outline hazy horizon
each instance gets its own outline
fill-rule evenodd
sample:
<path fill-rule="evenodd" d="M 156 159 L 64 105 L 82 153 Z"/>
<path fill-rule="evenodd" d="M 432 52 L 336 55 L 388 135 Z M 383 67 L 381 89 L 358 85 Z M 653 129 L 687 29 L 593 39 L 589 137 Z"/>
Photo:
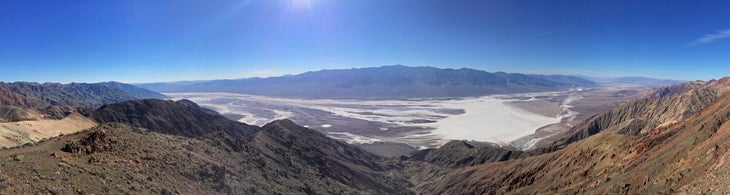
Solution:
<path fill-rule="evenodd" d="M 598 77 L 640 76 L 663 79 L 690 80 L 708 80 L 730 75 L 730 69 L 724 68 L 730 61 L 725 51 L 730 48 L 730 24 L 724 19 L 730 16 L 723 1 L 707 1 L 700 3 L 689 1 L 502 1 L 405 1 L 257 0 L 188 1 L 171 4 L 164 1 L 0 1 L 0 80 L 7 82 L 19 81 L 68 83 L 114 81 L 137 83 L 222 79 L 277 76 L 326 69 L 348 69 L 397 64 L 446 68 L 468 68 L 493 72 L 578 75 Z"/>
<path fill-rule="evenodd" d="M 154 81 L 132 82 L 116 80 L 105 80 L 83 81 L 78 81 L 78 80 L 62 82 L 54 81 L 15 80 L 11 81 L 7 80 L 0 80 L 0 82 L 5 82 L 9 83 L 18 82 L 52 83 L 68 84 L 71 83 L 90 83 L 113 82 L 118 82 L 132 84 L 168 83 L 183 82 L 197 82 L 201 81 L 224 80 L 249 79 L 254 78 L 268 78 L 303 74 L 309 72 L 313 72 L 327 70 L 342 70 L 351 69 L 372 68 L 376 68 L 388 66 L 395 66 L 393 65 L 385 65 L 381 66 L 365 67 L 342 68 L 310 70 L 304 72 L 290 73 L 275 72 L 267 70 L 265 70 L 258 72 L 248 72 L 240 75 L 242 76 L 228 78 L 224 77 L 218 78 L 202 78 L 196 79 L 174 80 Z M 661 78 L 639 75 L 599 75 L 597 76 L 589 74 L 575 74 L 540 72 L 533 73 L 525 72 L 488 71 L 477 69 L 474 70 L 484 71 L 492 73 L 500 72 L 533 75 L 559 75 L 574 76 L 585 79 L 599 81 L 603 79 L 624 78 L 644 78 L 664 80 L 689 81 L 694 81 L 692 80 L 686 80 L 667 78 Z M 466 67 L 456 68 L 445 68 L 430 66 L 410 66 L 397 64 L 400 66 L 415 67 L 429 67 L 443 69 L 460 69 Z M 707 81 L 721 78 L 711 78 L 703 81 Z M 472 67 L 467 69 L 473 69 Z"/>

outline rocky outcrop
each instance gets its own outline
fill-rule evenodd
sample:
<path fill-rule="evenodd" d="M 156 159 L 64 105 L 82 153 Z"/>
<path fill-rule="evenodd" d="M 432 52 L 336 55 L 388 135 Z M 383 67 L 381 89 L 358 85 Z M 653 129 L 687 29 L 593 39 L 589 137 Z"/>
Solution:
<path fill-rule="evenodd" d="M 103 152 L 112 150 L 116 141 L 112 140 L 107 136 L 107 132 L 104 130 L 100 130 L 98 131 L 94 131 L 90 133 L 85 137 L 77 142 L 73 141 L 66 144 L 61 149 L 62 151 L 71 153 L 76 154 L 93 154 L 99 152 Z"/>

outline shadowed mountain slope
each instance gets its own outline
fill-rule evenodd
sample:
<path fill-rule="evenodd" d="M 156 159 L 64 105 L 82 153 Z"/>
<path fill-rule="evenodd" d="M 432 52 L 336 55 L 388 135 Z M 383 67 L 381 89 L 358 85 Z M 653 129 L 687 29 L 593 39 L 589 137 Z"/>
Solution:
<path fill-rule="evenodd" d="M 26 82 L 17 82 L 15 83 L 0 83 L 0 89 L 16 93 L 24 97 L 27 101 L 20 101 L 21 104 L 27 104 L 19 106 L 39 106 L 34 104 L 43 104 L 61 106 L 83 106 L 95 108 L 106 104 L 120 102 L 139 98 L 120 89 L 107 84 L 103 84 L 72 83 L 68 84 L 48 83 L 43 84 Z"/>
<path fill-rule="evenodd" d="M 138 99 L 143 99 L 156 98 L 160 99 L 163 98 L 167 98 L 167 96 L 161 94 L 156 92 L 134 86 L 134 85 L 116 82 L 105 82 L 101 83 L 96 83 L 100 85 L 105 85 L 114 88 L 118 89 Z"/>
<path fill-rule="evenodd" d="M 14 122 L 32 120 L 37 120 L 37 118 L 30 113 L 23 109 L 15 106 L 0 106 L 0 123 L 5 122 Z"/>
<path fill-rule="evenodd" d="M 300 74 L 266 78 L 255 78 L 232 80 L 217 80 L 186 85 L 174 83 L 169 86 L 159 83 L 137 85 L 149 89 L 164 92 L 227 92 L 271 96 L 307 98 L 398 98 L 421 97 L 456 97 L 528 92 L 564 90 L 573 87 L 594 85 L 591 81 L 572 76 L 556 75 L 531 75 L 499 72 L 493 73 L 470 69 L 442 69 L 430 67 L 410 67 L 397 65 L 371 68 L 324 70 Z"/>
<path fill-rule="evenodd" d="M 235 137 L 250 137 L 260 128 L 230 120 L 220 115 L 212 114 L 207 112 L 192 102 L 185 100 L 181 100 L 177 102 L 169 100 L 151 99 L 144 99 L 106 105 L 100 108 L 93 113 L 91 117 L 100 123 L 116 122 L 129 124 L 136 127 L 140 127 L 163 133 L 177 135 L 192 137 L 200 137 L 216 131 L 223 131 Z"/>
<path fill-rule="evenodd" d="M 301 168 L 312 167 L 316 169 L 315 177 L 323 177 L 332 182 L 347 186 L 355 191 L 333 191 L 327 190 L 326 193 L 341 194 L 349 194 L 359 192 L 366 192 L 376 194 L 407 194 L 409 185 L 404 179 L 397 176 L 402 166 L 388 162 L 384 159 L 354 146 L 328 137 L 314 130 L 299 126 L 288 120 L 278 120 L 265 125 L 259 133 L 252 139 L 252 145 L 276 161 L 284 159 L 284 165 Z M 290 185 L 285 182 L 280 185 Z"/>

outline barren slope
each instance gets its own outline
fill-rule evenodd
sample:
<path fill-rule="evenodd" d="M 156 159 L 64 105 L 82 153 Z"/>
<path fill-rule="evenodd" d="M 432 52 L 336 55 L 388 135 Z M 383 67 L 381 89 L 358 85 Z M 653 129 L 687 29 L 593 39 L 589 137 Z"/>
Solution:
<path fill-rule="evenodd" d="M 76 132 L 96 126 L 97 123 L 77 113 L 73 113 L 60 120 L 47 119 L 35 120 L 30 120 L 15 122 L 10 122 L 0 123 L 0 147 L 11 147 L 34 142 L 63 134 L 68 134 Z"/>
<path fill-rule="evenodd" d="M 244 124 L 224 127 L 239 127 L 241 131 L 257 131 L 252 134 L 245 134 L 229 129 L 215 129 L 222 126 L 203 120 L 219 118 L 182 102 L 155 100 L 137 100 L 132 102 L 108 106 L 96 112 L 98 119 L 123 119 L 130 124 L 106 123 L 87 131 L 52 139 L 35 145 L 30 144 L 23 147 L 0 151 L 0 193 L 17 194 L 43 193 L 66 194 L 73 193 L 114 194 L 127 193 L 131 194 L 168 193 L 196 194 L 409 194 L 410 183 L 399 173 L 403 167 L 398 163 L 369 153 L 356 147 L 327 137 L 319 132 L 299 126 L 287 120 L 275 121 L 261 128 L 252 128 Z M 171 126 L 166 123 L 206 114 L 203 118 Z M 150 130 L 141 127 L 160 128 Z"/>
<path fill-rule="evenodd" d="M 428 194 L 465 194 L 525 194 L 548 193 L 568 194 L 585 192 L 593 194 L 620 193 L 638 194 L 684 192 L 696 193 L 708 191 L 719 193 L 729 193 L 726 183 L 730 182 L 729 167 L 725 162 L 730 146 L 730 124 L 726 123 L 730 117 L 730 96 L 724 95 L 699 110 L 694 110 L 696 114 L 688 115 L 681 109 L 677 112 L 676 108 L 691 108 L 682 104 L 672 107 L 650 106 L 630 112 L 632 116 L 650 116 L 645 119 L 661 121 L 662 116 L 676 116 L 680 120 L 661 126 L 656 126 L 648 131 L 630 131 L 635 133 L 629 133 L 622 131 L 626 126 L 626 115 L 615 115 L 614 120 L 624 117 L 624 122 L 608 122 L 605 129 L 613 129 L 609 131 L 600 131 L 553 153 L 507 161 L 457 168 L 440 166 L 435 164 L 415 162 L 409 166 L 407 174 L 412 175 L 411 181 L 417 184 L 416 190 Z M 675 97 L 691 97 L 697 91 L 693 89 Z M 636 130 L 647 128 L 641 125 Z M 713 88 L 721 90 L 726 88 Z"/>

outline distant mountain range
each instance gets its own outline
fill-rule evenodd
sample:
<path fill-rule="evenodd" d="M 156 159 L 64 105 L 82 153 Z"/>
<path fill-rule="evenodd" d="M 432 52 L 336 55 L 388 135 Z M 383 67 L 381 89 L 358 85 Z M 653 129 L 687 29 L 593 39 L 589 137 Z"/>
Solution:
<path fill-rule="evenodd" d="M 6 83 L 0 82 L 0 104 L 8 106 L 14 106 L 26 108 L 31 108 L 39 111 L 50 118 L 62 118 L 69 113 L 74 112 L 79 112 L 85 114 L 92 110 L 100 107 L 106 104 L 115 103 L 131 100 L 150 98 L 166 98 L 162 94 L 127 84 L 115 82 L 93 83 L 72 83 L 68 84 L 23 82 Z"/>
<path fill-rule="evenodd" d="M 457 97 L 532 92 L 564 90 L 575 87 L 582 87 L 594 85 L 593 81 L 574 76 L 558 75 L 538 75 L 498 72 L 494 73 L 471 69 L 442 69 L 431 67 L 412 67 L 395 65 L 370 68 L 323 70 L 294 75 L 265 78 L 253 78 L 229 80 L 218 80 L 191 82 L 157 83 L 140 84 L 136 86 L 159 92 L 224 92 L 283 97 L 312 98 L 401 98 L 424 97 Z"/>
<path fill-rule="evenodd" d="M 630 76 L 628 77 L 612 77 L 608 78 L 592 77 L 582 77 L 584 78 L 598 83 L 617 84 L 627 84 L 640 86 L 653 87 L 658 87 L 674 85 L 686 82 L 686 81 L 666 79 L 658 79 L 646 77 L 634 76 Z"/>

